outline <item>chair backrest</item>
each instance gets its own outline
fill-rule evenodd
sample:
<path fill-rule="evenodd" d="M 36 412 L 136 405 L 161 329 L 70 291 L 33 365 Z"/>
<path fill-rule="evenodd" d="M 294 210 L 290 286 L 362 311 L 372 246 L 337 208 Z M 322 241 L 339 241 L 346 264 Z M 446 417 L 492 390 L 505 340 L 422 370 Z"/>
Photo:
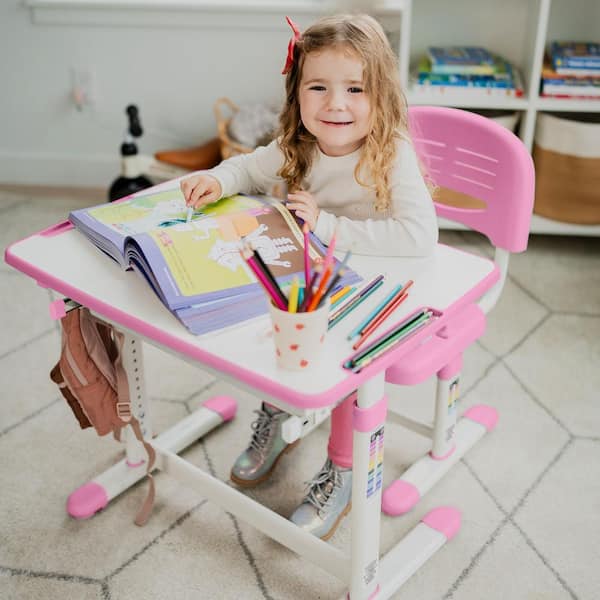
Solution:
<path fill-rule="evenodd" d="M 418 156 L 432 181 L 437 185 L 482 201 L 486 207 L 476 208 L 459 208 L 436 202 L 436 211 L 439 216 L 461 223 L 487 236 L 493 246 L 512 252 L 520 252 L 526 250 L 534 199 L 535 173 L 531 156 L 519 138 L 499 124 L 483 116 L 462 110 L 444 107 L 414 106 L 409 109 L 409 123 L 410 133 Z"/>

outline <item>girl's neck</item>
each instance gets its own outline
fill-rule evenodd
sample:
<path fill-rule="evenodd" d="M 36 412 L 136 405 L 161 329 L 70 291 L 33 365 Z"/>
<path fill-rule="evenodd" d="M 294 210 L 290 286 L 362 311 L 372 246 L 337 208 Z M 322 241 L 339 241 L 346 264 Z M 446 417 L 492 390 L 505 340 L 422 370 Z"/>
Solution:
<path fill-rule="evenodd" d="M 330 158 L 341 158 L 356 154 L 360 151 L 364 144 L 364 141 L 362 142 L 356 147 L 349 151 L 341 153 L 325 151 L 321 146 L 317 140 L 315 144 L 320 155 Z"/>

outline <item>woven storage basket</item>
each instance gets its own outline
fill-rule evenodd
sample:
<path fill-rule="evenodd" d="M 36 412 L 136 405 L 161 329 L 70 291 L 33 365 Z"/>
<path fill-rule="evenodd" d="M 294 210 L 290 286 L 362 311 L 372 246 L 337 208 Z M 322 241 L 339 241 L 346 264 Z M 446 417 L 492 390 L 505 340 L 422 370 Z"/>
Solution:
<path fill-rule="evenodd" d="M 536 193 L 534 209 L 535 213 L 558 221 L 579 224 L 600 224 L 600 113 L 580 113 L 572 114 L 560 113 L 559 116 L 550 114 L 538 114 L 533 154 L 536 170 Z"/>
<path fill-rule="evenodd" d="M 242 145 L 231 138 L 229 134 L 229 125 L 233 116 L 239 111 L 239 107 L 232 101 L 229 98 L 224 97 L 217 99 L 214 105 L 214 111 L 217 124 L 218 134 L 221 146 L 221 153 L 223 160 L 233 156 L 252 152 L 253 148 Z"/>

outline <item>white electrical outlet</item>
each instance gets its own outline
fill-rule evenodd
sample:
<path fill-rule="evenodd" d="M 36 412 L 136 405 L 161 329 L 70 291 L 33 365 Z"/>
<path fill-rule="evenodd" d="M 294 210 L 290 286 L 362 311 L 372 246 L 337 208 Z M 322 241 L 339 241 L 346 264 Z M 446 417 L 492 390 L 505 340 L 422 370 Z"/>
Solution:
<path fill-rule="evenodd" d="M 94 98 L 93 91 L 93 78 L 92 73 L 89 69 L 81 67 L 71 67 L 70 71 L 71 87 L 71 98 L 77 110 L 81 111 L 86 107 L 90 107 L 93 103 Z"/>

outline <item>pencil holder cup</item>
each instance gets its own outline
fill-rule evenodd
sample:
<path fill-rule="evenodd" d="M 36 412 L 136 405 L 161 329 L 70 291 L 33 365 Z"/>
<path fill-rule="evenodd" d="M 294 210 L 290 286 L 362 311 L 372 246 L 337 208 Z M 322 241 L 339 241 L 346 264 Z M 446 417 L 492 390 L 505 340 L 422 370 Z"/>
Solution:
<path fill-rule="evenodd" d="M 329 302 L 312 312 L 299 312 L 295 313 L 284 311 L 270 303 L 269 307 L 272 324 L 277 364 L 281 368 L 301 371 L 309 368 L 318 362 L 328 328 Z"/>

